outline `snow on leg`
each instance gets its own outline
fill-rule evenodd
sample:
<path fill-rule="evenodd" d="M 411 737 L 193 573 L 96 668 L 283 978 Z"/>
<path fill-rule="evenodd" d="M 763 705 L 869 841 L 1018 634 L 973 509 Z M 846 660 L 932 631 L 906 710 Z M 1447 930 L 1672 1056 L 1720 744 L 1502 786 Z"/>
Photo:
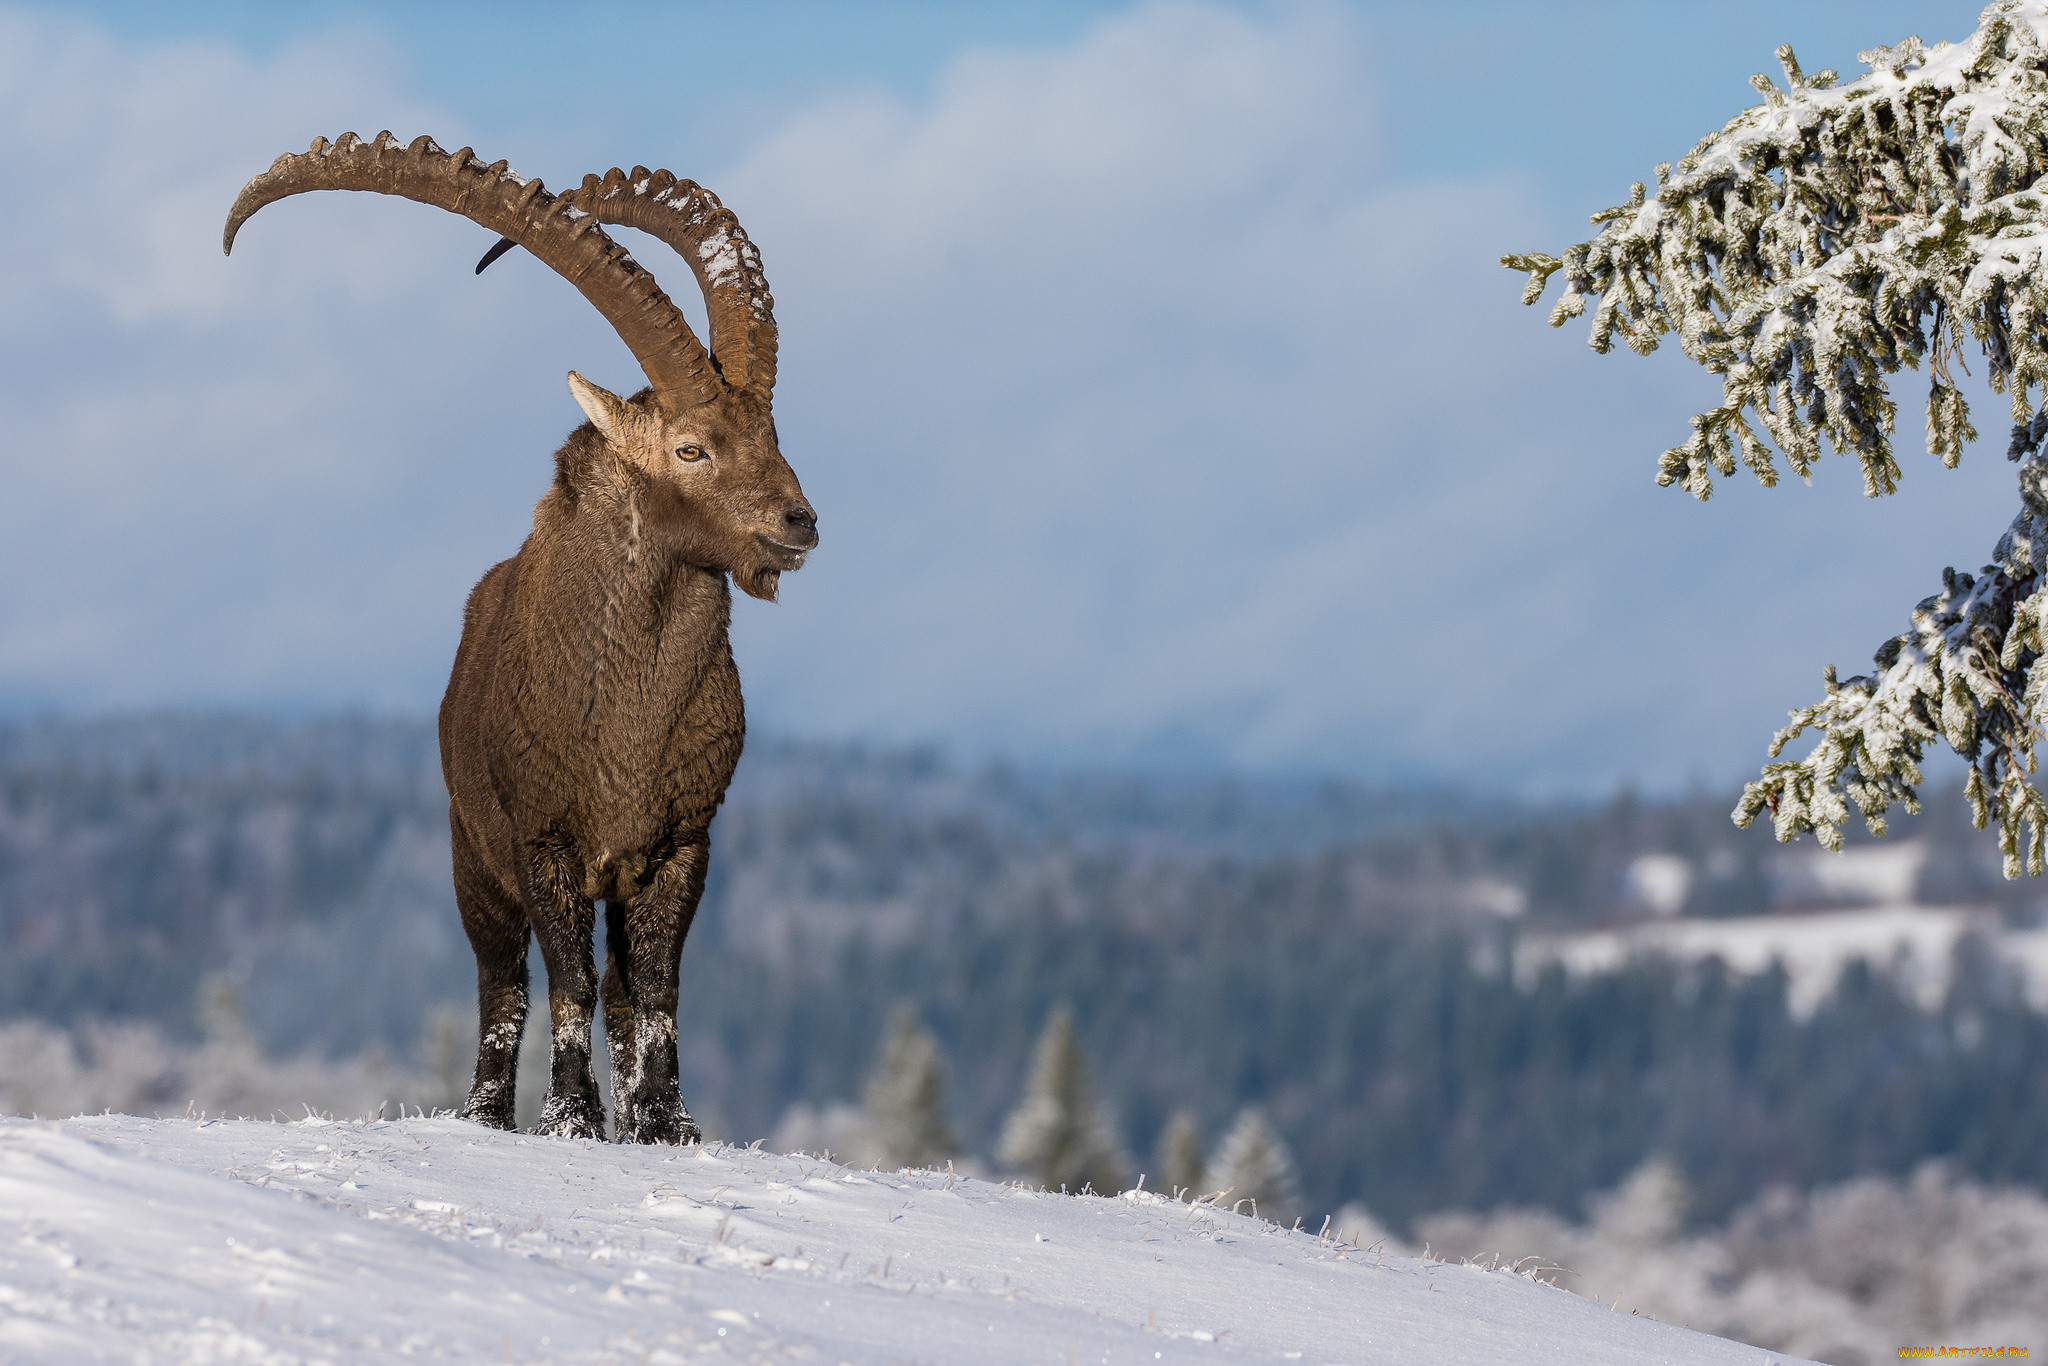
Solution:
<path fill-rule="evenodd" d="M 499 1129 L 514 1129 L 517 1058 L 529 1004 L 527 958 L 529 928 L 525 910 L 502 887 L 477 856 L 469 836 L 451 811 L 454 885 L 462 922 L 477 962 L 479 1023 L 478 1052 L 471 1090 L 461 1112 L 464 1118 Z"/>
<path fill-rule="evenodd" d="M 704 888 L 709 852 L 708 837 L 700 833 L 681 847 L 631 903 L 625 916 L 626 982 L 632 997 L 634 1032 L 629 1098 L 620 1110 L 631 1115 L 630 1127 L 621 1125 L 620 1136 L 638 1142 L 688 1143 L 698 1140 L 701 1132 L 686 1110 L 680 1095 L 676 1046 L 677 976 L 681 949 Z"/>
<path fill-rule="evenodd" d="M 536 1133 L 563 1137 L 604 1138 L 603 1110 L 591 1068 L 591 1033 L 597 1005 L 597 985 L 593 962 L 594 903 L 582 894 L 572 848 L 558 837 L 533 842 L 527 856 L 529 915 L 547 972 L 551 1028 L 551 1080 Z"/>

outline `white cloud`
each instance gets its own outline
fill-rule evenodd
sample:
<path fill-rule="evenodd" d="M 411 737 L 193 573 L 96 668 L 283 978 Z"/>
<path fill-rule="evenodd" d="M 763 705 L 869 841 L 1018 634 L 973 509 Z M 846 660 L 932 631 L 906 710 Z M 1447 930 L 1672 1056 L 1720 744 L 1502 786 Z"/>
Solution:
<path fill-rule="evenodd" d="M 1376 105 L 1375 72 L 1400 59 L 1339 10 L 1144 3 L 1057 47 L 963 53 L 924 99 L 834 96 L 788 113 L 718 167 L 674 166 L 716 188 L 763 246 L 785 344 L 778 409 L 786 450 L 821 512 L 823 547 L 774 608 L 740 604 L 737 643 L 757 724 L 1104 758 L 1185 742 L 1244 762 L 1338 764 L 1552 784 L 1739 774 L 1830 657 L 1853 667 L 1951 561 L 1974 564 L 1996 537 L 2009 476 L 1981 453 L 1960 476 L 1910 467 L 1906 502 L 1868 508 L 1834 469 L 1816 490 L 1729 491 L 1709 510 L 1649 485 L 1655 459 L 1711 383 L 1677 364 L 1594 357 L 1520 307 L 1498 253 L 1559 242 L 1521 182 L 1459 174 L 1398 180 Z M 0 9 L 0 166 L 11 185 L 54 187 L 0 230 L 7 329 L 0 523 L 0 695 L 81 705 L 262 700 L 431 705 L 451 652 L 462 593 L 489 562 L 514 550 L 574 411 L 559 383 L 570 366 L 630 385 L 631 359 L 572 291 L 517 253 L 478 282 L 467 271 L 489 236 L 451 216 L 359 196 L 313 196 L 267 209 L 223 262 L 218 225 L 242 180 L 319 132 L 423 131 L 546 168 L 419 97 L 396 50 L 373 36 L 331 37 L 258 59 L 219 46 L 125 47 L 84 24 Z M 650 149 L 691 139 L 650 127 Z"/>
<path fill-rule="evenodd" d="M 725 178 L 772 259 L 791 352 L 785 380 L 800 436 L 836 428 L 856 449 L 791 450 L 822 504 L 827 538 L 817 585 L 792 585 L 790 621 L 748 625 L 790 679 L 812 658 L 834 661 L 830 694 L 771 683 L 779 709 L 821 708 L 824 724 L 895 729 L 936 718 L 1073 751 L 1133 745 L 1164 729 L 1193 730 L 1236 759 L 1273 762 L 1369 757 L 1427 764 L 1431 751 L 1493 743 L 1510 720 L 1471 736 L 1470 692 L 1519 680 L 1477 676 L 1447 641 L 1528 615 L 1544 574 L 1499 579 L 1500 558 L 1517 552 L 1541 476 L 1501 436 L 1498 412 L 1548 338 L 1502 331 L 1513 297 L 1492 258 L 1533 228 L 1518 185 L 1471 180 L 1397 186 L 1379 172 L 1370 44 L 1331 10 L 1299 10 L 1272 21 L 1210 6 L 1157 3 L 1100 26 L 1072 49 L 964 59 L 921 108 L 867 100 L 796 117 Z"/>
<path fill-rule="evenodd" d="M 18 701 L 84 706 L 294 700 L 429 703 L 463 591 L 492 552 L 509 553 L 561 430 L 520 438 L 528 467 L 509 502 L 485 474 L 504 475 L 505 416 L 532 388 L 499 377 L 519 310 L 543 291 L 516 273 L 490 291 L 475 289 L 466 268 L 488 235 L 448 217 L 353 196 L 321 195 L 274 206 L 244 231 L 232 261 L 218 247 L 227 208 L 243 181 L 321 132 L 431 129 L 447 140 L 464 130 L 409 91 L 397 50 L 362 31 L 324 35 L 258 61 L 222 44 L 124 45 L 92 25 L 35 11 L 0 9 L 0 169 L 22 208 L 0 224 L 0 310 L 8 320 L 0 392 L 9 439 L 0 455 L 0 575 L 11 588 L 0 618 L 0 692 Z M 460 498 L 497 512 L 495 545 L 451 514 Z"/>
<path fill-rule="evenodd" d="M 333 135 L 364 113 L 404 121 L 426 116 L 424 103 L 400 89 L 403 62 L 396 51 L 367 32 L 339 33 L 292 47 L 261 63 L 220 44 L 121 45 L 97 27 L 31 10 L 0 11 L 0 122 L 7 131 L 5 164 L 17 188 L 40 187 L 35 213 L 17 216 L 8 229 L 10 250 L 40 268 L 8 276 L 9 309 L 89 302 L 122 326 L 153 322 L 216 323 L 258 298 L 300 301 L 320 282 L 309 272 L 225 270 L 217 247 L 226 205 L 239 185 L 281 152 L 303 150 L 309 126 Z M 376 288 L 375 261 L 332 251 L 327 266 L 357 288 Z"/>

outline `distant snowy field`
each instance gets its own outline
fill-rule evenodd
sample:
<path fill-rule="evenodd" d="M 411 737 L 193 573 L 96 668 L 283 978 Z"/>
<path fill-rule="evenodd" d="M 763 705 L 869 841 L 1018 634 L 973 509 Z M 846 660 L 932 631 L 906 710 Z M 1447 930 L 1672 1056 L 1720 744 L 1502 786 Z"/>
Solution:
<path fill-rule="evenodd" d="M 1646 921 L 1621 928 L 1560 935 L 1527 934 L 1516 945 L 1515 979 L 1526 987 L 1552 961 L 1581 976 L 1614 972 L 1636 958 L 1660 958 L 1691 965 L 1716 957 L 1738 974 L 1757 974 L 1779 963 L 1787 974 L 1790 1007 L 1796 1016 L 1808 1017 L 1833 990 L 1846 967 L 1856 959 L 1895 973 L 1924 1009 L 1937 1009 L 1950 982 L 1955 950 L 1966 934 L 1974 934 L 2014 971 L 2033 1008 L 2048 1011 L 2048 929 L 2005 930 L 1992 914 L 1973 907 L 1933 907 L 1900 903 L 1845 910 L 1714 919 L 1680 918 Z"/>
<path fill-rule="evenodd" d="M 1796 1359 L 1636 1317 L 1502 1269 L 1398 1258 L 1157 1196 L 1067 1197 L 929 1171 L 878 1173 L 726 1146 L 654 1149 L 496 1133 L 447 1118 L 362 1123 L 160 1120 L 105 1115 L 63 1121 L 0 1120 L 0 1359 L 9 1362 L 361 1362 L 405 1354 L 462 1361 L 688 1362 L 703 1359 L 862 1363 L 1377 1362 L 1599 1364 L 1791 1362 Z"/>

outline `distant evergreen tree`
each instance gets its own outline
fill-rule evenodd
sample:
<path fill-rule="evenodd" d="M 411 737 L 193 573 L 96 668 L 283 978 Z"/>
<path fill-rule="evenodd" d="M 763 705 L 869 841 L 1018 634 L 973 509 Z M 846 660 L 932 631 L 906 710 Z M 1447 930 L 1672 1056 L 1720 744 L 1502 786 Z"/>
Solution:
<path fill-rule="evenodd" d="M 1001 1160 L 1028 1173 L 1043 1186 L 1077 1192 L 1087 1185 L 1099 1193 L 1112 1194 L 1123 1188 L 1123 1166 L 1118 1147 L 1086 1084 L 1084 1060 L 1075 1036 L 1071 1011 L 1062 1005 L 1053 1012 L 1037 1046 L 1025 1098 L 1010 1115 L 1001 1140 Z"/>
<path fill-rule="evenodd" d="M 475 1025 L 470 1014 L 442 1004 L 429 1010 L 421 1051 L 427 1090 L 421 1103 L 433 1110 L 457 1110 L 466 1099 L 477 1042 Z"/>
<path fill-rule="evenodd" d="M 944 1076 L 936 1039 L 920 1025 L 915 1009 L 906 1003 L 894 1009 L 883 1044 L 867 1082 L 863 1098 L 872 1140 L 885 1167 L 923 1167 L 936 1165 L 959 1150 L 945 1115 Z"/>
<path fill-rule="evenodd" d="M 1197 1198 L 1203 1193 L 1204 1159 L 1197 1122 L 1192 1114 L 1185 1110 L 1176 1110 L 1163 1131 L 1158 1147 L 1156 1187 L 1160 1193 L 1185 1199 Z"/>
<path fill-rule="evenodd" d="M 207 1042 L 218 1047 L 241 1051 L 253 1049 L 241 994 L 227 973 L 213 973 L 201 984 L 198 993 L 198 1008 L 204 1036 Z"/>
<path fill-rule="evenodd" d="M 1250 1199 L 1260 1217 L 1287 1225 L 1303 1213 L 1299 1186 L 1292 1154 L 1259 1107 L 1248 1107 L 1241 1112 L 1218 1152 L 1207 1182 L 1212 1188 L 1231 1191 L 1224 1202 L 1233 1206 Z"/>
<path fill-rule="evenodd" d="M 1617 1189 L 1589 1201 L 1594 1225 L 1609 1244 L 1618 1248 L 1653 1249 L 1671 1244 L 1683 1230 L 1691 1196 L 1683 1176 L 1669 1160 L 1661 1156 L 1648 1159 Z"/>

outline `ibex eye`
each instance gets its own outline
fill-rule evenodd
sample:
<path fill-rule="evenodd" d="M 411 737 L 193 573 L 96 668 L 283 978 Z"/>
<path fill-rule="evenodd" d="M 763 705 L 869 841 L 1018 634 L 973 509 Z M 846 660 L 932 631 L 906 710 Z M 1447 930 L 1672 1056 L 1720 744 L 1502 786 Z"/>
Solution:
<path fill-rule="evenodd" d="M 706 452 L 701 446 L 694 444 L 687 444 L 677 448 L 675 452 L 677 458 L 686 462 L 694 462 L 706 458 Z"/>

